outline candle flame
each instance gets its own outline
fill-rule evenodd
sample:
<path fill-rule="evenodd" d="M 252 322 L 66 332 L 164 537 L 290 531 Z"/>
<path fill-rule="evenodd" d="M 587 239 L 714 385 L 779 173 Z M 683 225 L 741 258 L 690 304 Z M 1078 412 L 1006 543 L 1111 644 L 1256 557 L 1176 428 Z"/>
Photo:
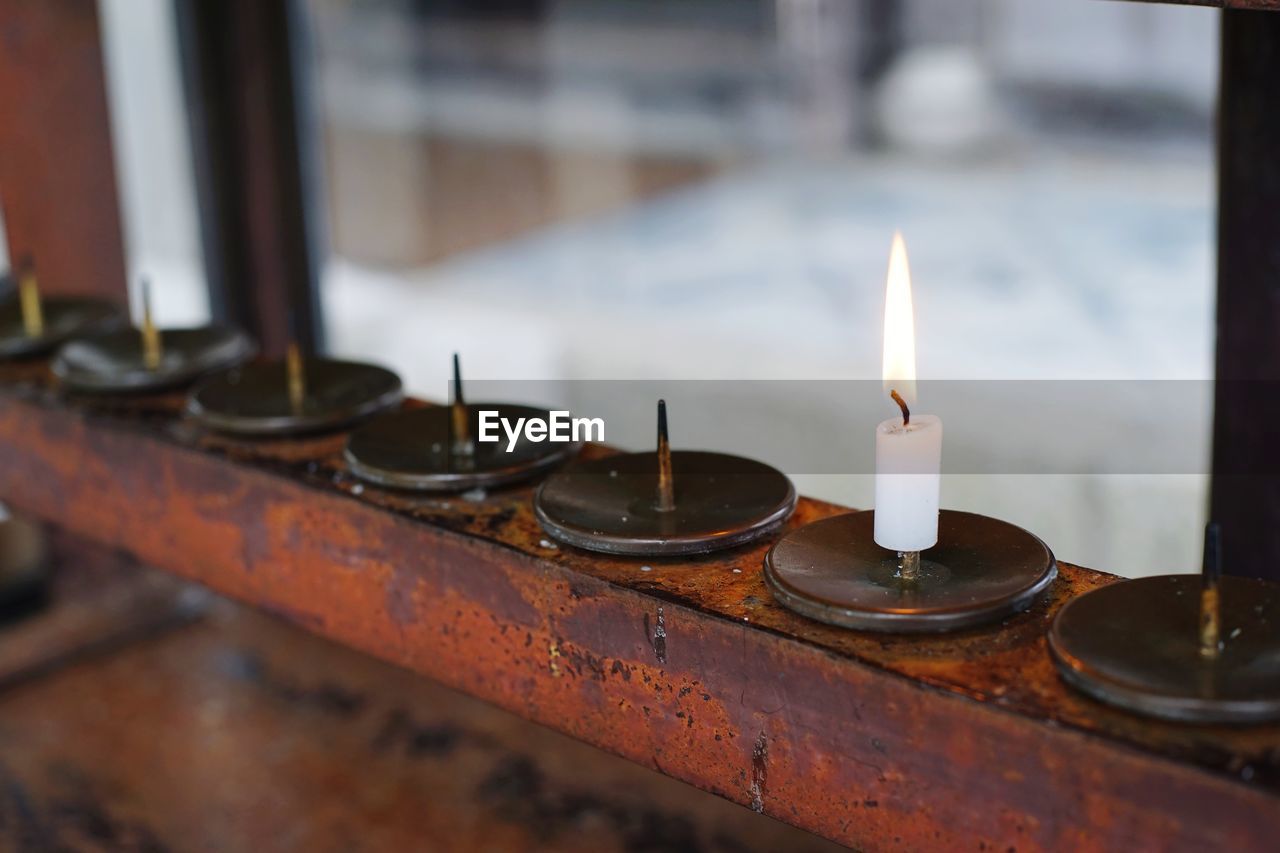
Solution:
<path fill-rule="evenodd" d="M 913 309 L 907 251 L 901 233 L 895 232 L 892 245 L 888 270 L 885 307 L 882 376 L 885 393 L 896 390 L 910 405 L 916 402 L 916 375 Z"/>

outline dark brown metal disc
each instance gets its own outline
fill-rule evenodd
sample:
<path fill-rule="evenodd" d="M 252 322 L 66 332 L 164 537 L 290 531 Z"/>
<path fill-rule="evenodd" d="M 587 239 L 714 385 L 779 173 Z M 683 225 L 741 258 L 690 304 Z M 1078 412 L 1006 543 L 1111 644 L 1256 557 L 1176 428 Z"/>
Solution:
<path fill-rule="evenodd" d="M 258 436 L 302 433 L 338 428 L 398 404 L 403 396 L 401 379 L 390 370 L 371 364 L 322 358 L 307 358 L 304 363 L 306 395 L 302 407 L 295 412 L 289 397 L 286 364 L 282 361 L 266 362 L 233 369 L 208 378 L 194 389 L 188 400 L 188 412 L 208 427 L 223 432 Z"/>
<path fill-rule="evenodd" d="M 386 414 L 373 420 L 351 434 L 345 450 L 345 460 L 354 475 L 380 485 L 403 489 L 440 492 L 494 487 L 531 478 L 572 458 L 581 447 L 581 443 L 531 442 L 521 438 L 509 453 L 505 435 L 497 442 L 474 442 L 471 456 L 459 456 L 451 452 L 451 410 L 447 405 Z M 549 411 L 521 405 L 474 403 L 468 405 L 470 435 L 479 436 L 479 411 L 496 411 L 499 417 L 513 423 L 520 418 L 549 418 Z"/>
<path fill-rule="evenodd" d="M 102 331 L 125 323 L 123 311 L 113 303 L 85 297 L 45 297 L 41 303 L 44 329 L 41 335 L 33 337 L 26 334 L 19 301 L 13 298 L 0 305 L 0 359 L 29 357 L 49 352 L 73 337 Z"/>
<path fill-rule="evenodd" d="M 897 553 L 878 546 L 873 539 L 874 511 L 857 512 L 825 519 L 793 531 L 776 543 L 764 559 L 764 573 L 767 584 L 780 603 L 809 618 L 853 629 L 895 632 L 937 632 L 954 630 L 993 621 L 1026 609 L 1057 575 L 1056 561 L 1041 539 L 1005 521 L 966 512 L 942 510 L 939 515 L 938 543 L 921 554 L 921 576 L 915 583 L 904 583 L 898 575 Z"/>
<path fill-rule="evenodd" d="M 86 393 L 132 393 L 164 390 L 181 386 L 207 373 L 234 366 L 253 356 L 256 347 L 243 332 L 229 327 L 207 326 L 187 329 L 168 329 L 161 332 L 163 348 L 160 364 L 154 371 L 145 365 L 141 336 L 137 329 L 123 329 L 71 341 L 59 350 L 52 364 L 53 371 L 69 390 Z"/>
<path fill-rule="evenodd" d="M 1145 715 L 1181 721 L 1208 723 L 1248 723 L 1280 719 L 1280 583 L 1226 576 L 1220 582 L 1220 621 L 1223 646 L 1217 658 L 1202 658 L 1199 643 L 1200 576 L 1187 574 L 1121 581 L 1092 591 L 1066 604 L 1056 617 L 1049 635 L 1049 646 L 1060 673 L 1069 684 L 1099 700 Z"/>
<path fill-rule="evenodd" d="M 675 451 L 671 453 L 672 477 L 675 489 L 675 509 L 663 513 L 656 509 L 658 461 L 656 452 L 620 455 L 583 463 L 554 474 L 536 492 L 534 507 L 538 521 L 552 537 L 580 548 L 614 554 L 657 556 L 703 553 L 743 544 L 775 532 L 790 516 L 796 504 L 796 491 L 785 474 L 763 463 L 736 456 L 701 451 Z"/>

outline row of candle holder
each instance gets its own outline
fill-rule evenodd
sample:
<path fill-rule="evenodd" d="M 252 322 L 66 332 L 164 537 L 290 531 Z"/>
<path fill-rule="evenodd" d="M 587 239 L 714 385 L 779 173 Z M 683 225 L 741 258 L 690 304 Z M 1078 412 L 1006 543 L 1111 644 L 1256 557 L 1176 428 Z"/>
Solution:
<path fill-rule="evenodd" d="M 665 404 L 659 400 L 656 450 L 597 458 L 562 467 L 581 449 L 575 444 L 517 441 L 513 447 L 476 441 L 479 410 L 507 419 L 548 417 L 546 410 L 501 403 L 467 404 L 458 362 L 454 357 L 454 398 L 448 406 L 401 409 L 402 385 L 395 373 L 375 365 L 302 355 L 293 345 L 284 360 L 251 362 L 257 348 L 242 331 L 216 326 L 160 331 L 151 320 L 149 289 L 144 287 L 142 324 L 133 329 L 116 306 L 85 298 L 41 298 L 32 274 L 19 282 L 18 298 L 0 307 L 0 359 L 54 354 L 51 369 L 68 391 L 86 394 L 131 394 L 171 390 L 196 383 L 187 400 L 187 413 L 212 430 L 246 436 L 277 436 L 343 428 L 364 420 L 349 436 L 343 455 L 353 475 L 383 487 L 432 492 L 457 492 L 523 482 L 550 473 L 534 493 L 534 515 L 549 535 L 574 547 L 611 554 L 651 557 L 696 554 L 755 542 L 780 530 L 796 507 L 797 495 L 787 475 L 761 462 L 719 453 L 670 449 Z M 1066 682 L 1096 698 L 1141 713 L 1184 721 L 1246 723 L 1280 718 L 1280 584 L 1222 576 L 1215 536 L 1208 538 L 1203 576 L 1177 575 L 1118 582 L 1077 598 L 1059 610 L 1048 635 L 1049 650 Z M 1053 553 L 1039 538 L 1007 522 L 971 513 L 940 510 L 936 543 L 921 554 L 891 552 L 876 544 L 874 510 L 835 516 L 794 529 L 775 542 L 764 559 L 763 578 L 778 602 L 806 617 L 855 630 L 933 632 L 971 628 L 1025 611 L 1050 587 L 1058 572 Z"/>

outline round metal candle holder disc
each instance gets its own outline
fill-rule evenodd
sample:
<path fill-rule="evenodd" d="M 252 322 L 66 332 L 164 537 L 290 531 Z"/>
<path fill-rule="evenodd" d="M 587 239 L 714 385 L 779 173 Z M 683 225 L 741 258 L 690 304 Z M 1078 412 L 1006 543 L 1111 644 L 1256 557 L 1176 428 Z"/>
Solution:
<path fill-rule="evenodd" d="M 939 515 L 938 543 L 921 554 L 919 578 L 911 582 L 900 578 L 897 554 L 874 543 L 874 510 L 827 518 L 791 532 L 774 545 L 764 560 L 764 574 L 768 587 L 781 604 L 811 619 L 854 629 L 893 632 L 937 632 L 955 630 L 994 621 L 1026 609 L 1057 575 L 1056 561 L 1041 539 L 1007 522 L 967 512 L 942 510 Z"/>
<path fill-rule="evenodd" d="M 19 303 L 15 298 L 0 306 L 0 359 L 29 357 L 48 352 L 75 336 L 96 332 L 124 323 L 124 315 L 118 306 L 105 301 L 80 297 L 46 297 L 40 302 L 43 321 L 43 333 L 37 336 L 27 336 Z"/>
<path fill-rule="evenodd" d="M 401 379 L 390 370 L 370 364 L 322 358 L 309 358 L 304 361 L 305 393 L 302 406 L 295 411 L 290 398 L 287 369 L 284 361 L 253 364 L 220 373 L 205 380 L 192 391 L 188 401 L 188 412 L 206 426 L 222 432 L 256 436 L 294 434 L 338 428 L 398 404 L 403 396 Z"/>
<path fill-rule="evenodd" d="M 1060 673 L 1070 685 L 1101 701 L 1145 715 L 1187 722 L 1214 723 L 1248 723 L 1280 719 L 1280 585 L 1266 581 L 1225 576 L 1220 581 L 1220 620 L 1221 652 L 1209 659 L 1200 654 L 1199 629 L 1201 580 L 1199 575 L 1172 575 L 1121 581 L 1096 589 L 1066 604 L 1057 615 L 1049 635 L 1049 648 Z"/>
<path fill-rule="evenodd" d="M 251 357 L 256 350 L 252 342 L 242 331 L 228 327 L 209 326 L 189 329 L 168 329 L 161 332 L 162 350 L 160 363 L 154 370 L 146 367 L 140 332 L 135 329 L 125 329 L 70 341 L 59 350 L 52 364 L 53 371 L 69 390 L 86 393 L 127 393 L 166 390 L 184 385 L 207 373 L 234 366 Z"/>
<path fill-rule="evenodd" d="M 348 466 L 354 475 L 379 485 L 410 490 L 441 492 L 493 487 L 531 478 L 568 460 L 581 448 L 579 443 L 549 442 L 531 442 L 521 437 L 511 451 L 507 453 L 508 439 L 504 433 L 497 442 L 472 442 L 470 455 L 452 453 L 452 410 L 448 405 L 386 414 L 365 424 L 350 436 L 344 454 Z M 467 405 L 471 437 L 479 436 L 479 411 L 491 411 L 511 423 L 528 418 L 549 419 L 548 411 L 520 405 L 475 403 Z"/>
<path fill-rule="evenodd" d="M 697 554 L 735 546 L 764 537 L 778 530 L 795 509 L 796 493 L 790 480 L 779 471 L 763 463 L 740 457 L 701 451 L 675 451 L 670 454 L 675 508 L 666 512 L 656 509 L 659 461 L 655 452 L 620 455 L 575 465 L 550 477 L 536 492 L 534 508 L 539 523 L 554 538 L 582 549 L 615 554 L 654 556 Z"/>

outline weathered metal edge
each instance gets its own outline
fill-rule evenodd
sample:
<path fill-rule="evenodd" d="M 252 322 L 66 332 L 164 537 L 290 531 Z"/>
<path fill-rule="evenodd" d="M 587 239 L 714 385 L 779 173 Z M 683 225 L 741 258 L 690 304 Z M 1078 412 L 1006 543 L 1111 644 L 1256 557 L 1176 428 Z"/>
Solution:
<path fill-rule="evenodd" d="M 344 642 L 640 763 L 827 837 L 869 849 L 990 844 L 1030 849 L 1118 845 L 1140 839 L 1193 849 L 1211 845 L 1265 849 L 1280 824 L 1278 801 L 1265 792 L 1199 768 L 943 691 L 804 643 L 591 577 L 506 547 L 417 521 L 292 479 L 72 410 L 0 396 L 0 492 L 14 505 Z"/>

